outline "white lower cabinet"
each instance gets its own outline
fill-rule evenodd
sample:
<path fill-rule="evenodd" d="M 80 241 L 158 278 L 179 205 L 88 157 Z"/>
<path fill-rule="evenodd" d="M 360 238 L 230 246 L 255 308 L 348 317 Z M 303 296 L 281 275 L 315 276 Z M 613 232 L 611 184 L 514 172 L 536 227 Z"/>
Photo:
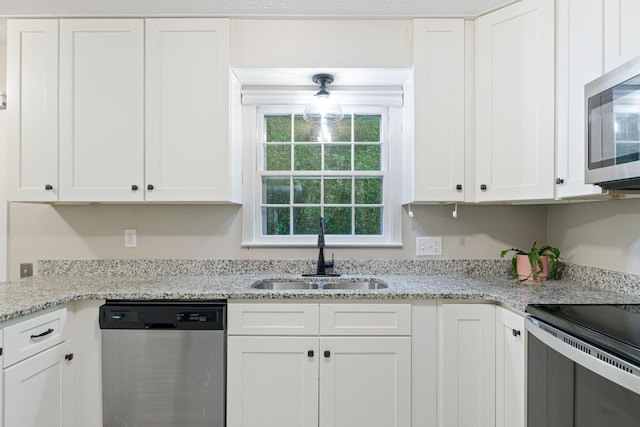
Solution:
<path fill-rule="evenodd" d="M 439 392 L 440 396 L 438 422 L 439 427 L 495 427 L 495 421 L 495 306 L 488 304 L 456 304 L 444 303 L 439 306 L 440 333 L 438 345 L 440 386 Z"/>
<path fill-rule="evenodd" d="M 525 338 L 524 317 L 509 310 L 501 307 L 496 307 L 496 427 L 525 427 Z"/>
<path fill-rule="evenodd" d="M 343 427 L 410 427 L 411 420 L 411 306 L 407 304 L 320 304 L 321 310 L 317 311 L 318 304 L 282 304 L 276 316 L 269 304 L 229 304 L 227 419 L 227 427 Z M 233 335 L 243 333 L 238 324 L 250 324 L 253 335 L 263 313 L 267 323 L 273 323 L 274 318 L 304 319 L 306 310 L 322 313 L 319 324 L 329 325 L 322 328 L 333 330 L 333 336 L 319 335 L 321 328 L 303 328 L 305 336 L 290 336 Z M 354 329 L 368 329 L 367 336 L 349 336 Z M 287 323 L 279 322 L 279 328 L 287 331 Z M 375 336 L 375 329 L 386 331 L 378 334 L 392 336 Z M 299 327 L 300 322 L 291 322 L 292 327 Z M 391 320 L 396 326 L 390 327 Z"/>
<path fill-rule="evenodd" d="M 6 427 L 68 427 L 73 425 L 73 402 L 70 398 L 73 391 L 73 382 L 72 363 L 68 355 L 72 354 L 72 341 L 67 341 L 50 349 L 29 358 L 4 370 L 5 404 L 4 418 Z"/>
<path fill-rule="evenodd" d="M 28 316 L 7 324 L 3 329 L 4 340 L 3 381 L 4 427 L 74 427 L 73 398 L 73 343 L 71 339 L 74 319 L 65 307 L 53 311 Z"/>

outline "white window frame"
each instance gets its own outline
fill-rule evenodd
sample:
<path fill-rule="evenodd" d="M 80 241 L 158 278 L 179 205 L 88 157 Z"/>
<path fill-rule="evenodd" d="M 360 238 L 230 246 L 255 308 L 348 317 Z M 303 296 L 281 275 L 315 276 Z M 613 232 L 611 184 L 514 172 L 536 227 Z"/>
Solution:
<path fill-rule="evenodd" d="M 402 108 L 396 105 L 351 105 L 342 103 L 345 113 L 366 114 L 382 114 L 385 122 L 381 128 L 381 170 L 379 174 L 383 176 L 383 219 L 382 223 L 383 235 L 363 235 L 349 236 L 326 234 L 325 239 L 327 247 L 402 247 L 401 169 L 402 161 Z M 262 234 L 262 166 L 263 159 L 262 152 L 264 125 L 264 115 L 275 114 L 303 114 L 304 105 L 276 105 L 267 101 L 257 105 L 244 105 L 243 110 L 244 152 L 243 205 L 243 247 L 311 247 L 317 245 L 317 235 L 287 235 L 275 236 Z M 379 102 L 385 103 L 386 97 Z M 372 104 L 369 98 L 366 103 Z"/>

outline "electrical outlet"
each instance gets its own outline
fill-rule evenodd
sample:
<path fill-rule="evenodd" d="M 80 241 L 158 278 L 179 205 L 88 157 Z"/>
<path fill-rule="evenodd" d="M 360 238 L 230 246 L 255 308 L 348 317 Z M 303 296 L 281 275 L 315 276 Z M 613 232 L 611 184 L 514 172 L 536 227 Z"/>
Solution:
<path fill-rule="evenodd" d="M 416 256 L 442 256 L 442 237 L 416 237 Z"/>
<path fill-rule="evenodd" d="M 20 266 L 20 278 L 31 277 L 33 276 L 33 264 L 31 263 L 21 263 Z"/>
<path fill-rule="evenodd" d="M 127 248 L 136 248 L 137 246 L 137 236 L 136 229 L 124 229 L 124 247 Z"/>

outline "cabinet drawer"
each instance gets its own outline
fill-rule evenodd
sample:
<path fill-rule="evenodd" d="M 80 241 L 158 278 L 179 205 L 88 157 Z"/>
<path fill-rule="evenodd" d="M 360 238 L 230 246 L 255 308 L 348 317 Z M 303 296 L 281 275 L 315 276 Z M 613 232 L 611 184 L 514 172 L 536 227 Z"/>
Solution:
<path fill-rule="evenodd" d="M 320 335 L 411 335 L 411 304 L 321 304 L 320 309 Z"/>
<path fill-rule="evenodd" d="M 258 303 L 254 304 L 228 304 L 228 335 L 317 335 L 319 331 L 319 304 Z"/>
<path fill-rule="evenodd" d="M 56 310 L 24 319 L 19 321 L 4 328 L 4 357 L 3 366 L 6 367 L 58 344 L 68 338 L 70 334 L 67 308 L 62 308 Z"/>

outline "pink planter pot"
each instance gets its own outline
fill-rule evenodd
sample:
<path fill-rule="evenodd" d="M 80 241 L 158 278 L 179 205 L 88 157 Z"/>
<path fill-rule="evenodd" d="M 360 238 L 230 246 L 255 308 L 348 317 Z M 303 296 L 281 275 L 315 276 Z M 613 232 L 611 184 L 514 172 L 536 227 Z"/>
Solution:
<path fill-rule="evenodd" d="M 518 279 L 522 280 L 526 279 L 528 281 L 544 281 L 548 279 L 549 275 L 549 261 L 548 256 L 540 256 L 543 263 L 543 267 L 541 271 L 538 265 L 536 265 L 535 272 L 540 274 L 534 276 L 531 270 L 531 266 L 527 255 L 516 255 Z"/>

